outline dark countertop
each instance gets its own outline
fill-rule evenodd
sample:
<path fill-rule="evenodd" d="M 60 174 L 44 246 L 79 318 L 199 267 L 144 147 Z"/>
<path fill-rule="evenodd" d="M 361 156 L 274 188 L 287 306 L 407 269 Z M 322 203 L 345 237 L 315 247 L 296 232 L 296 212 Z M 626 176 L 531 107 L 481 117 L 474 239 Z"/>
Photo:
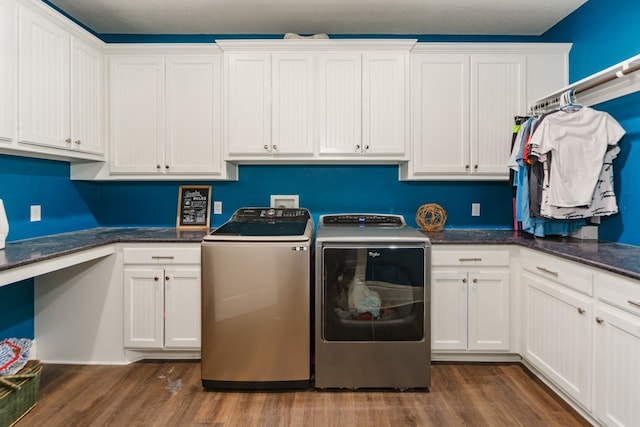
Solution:
<path fill-rule="evenodd" d="M 542 239 L 508 230 L 446 229 L 437 233 L 425 233 L 434 245 L 444 245 L 448 244 L 463 245 L 468 244 L 499 245 L 512 244 L 537 250 L 635 279 L 640 281 L 640 247 L 603 241 L 583 241 L 571 238 L 547 237 Z M 7 243 L 5 249 L 0 251 L 0 272 L 21 266 L 114 243 L 199 243 L 206 234 L 206 230 L 194 231 L 179 231 L 174 228 L 94 228 Z"/>
<path fill-rule="evenodd" d="M 434 245 L 454 244 L 458 245 L 471 244 L 484 244 L 488 245 L 495 244 L 514 244 L 558 256 L 567 259 L 639 280 L 640 280 L 640 247 L 631 245 L 602 241 L 579 240 L 574 238 L 556 237 L 535 238 L 527 233 L 518 233 L 511 230 L 484 230 L 446 229 L 441 232 L 433 233 L 425 233 Z"/>
<path fill-rule="evenodd" d="M 206 234 L 206 230 L 192 231 L 179 231 L 175 228 L 96 228 L 64 233 L 6 243 L 4 250 L 0 250 L 0 272 L 25 265 L 98 247 L 115 243 L 171 243 L 176 242 L 185 243 L 199 243 Z"/>

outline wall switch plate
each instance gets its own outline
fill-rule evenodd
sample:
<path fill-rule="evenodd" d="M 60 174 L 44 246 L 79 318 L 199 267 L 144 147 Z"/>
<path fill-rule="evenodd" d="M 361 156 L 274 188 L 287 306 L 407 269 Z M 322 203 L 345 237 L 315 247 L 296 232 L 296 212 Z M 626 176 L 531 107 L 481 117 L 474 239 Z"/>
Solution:
<path fill-rule="evenodd" d="M 293 208 L 299 208 L 299 195 L 270 195 L 270 207 Z"/>
<path fill-rule="evenodd" d="M 41 221 L 41 206 L 39 205 L 31 205 L 30 208 L 30 221 L 32 222 L 36 222 Z"/>
<path fill-rule="evenodd" d="M 472 211 L 471 215 L 474 216 L 480 216 L 480 203 L 472 203 Z"/>
<path fill-rule="evenodd" d="M 222 214 L 222 201 L 214 201 L 213 204 L 213 213 L 216 214 Z"/>

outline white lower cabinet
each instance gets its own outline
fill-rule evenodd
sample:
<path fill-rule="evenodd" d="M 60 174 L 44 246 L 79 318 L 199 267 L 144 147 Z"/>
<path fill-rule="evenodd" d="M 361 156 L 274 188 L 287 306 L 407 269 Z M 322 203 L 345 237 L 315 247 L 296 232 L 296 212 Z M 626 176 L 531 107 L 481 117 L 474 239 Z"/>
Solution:
<path fill-rule="evenodd" d="M 640 296 L 640 284 L 631 280 L 609 274 L 599 274 L 596 279 L 597 300 L 594 320 L 595 340 L 595 378 L 594 411 L 597 418 L 607 426 L 637 426 L 640 419 Z"/>
<path fill-rule="evenodd" d="M 432 297 L 432 351 L 439 352 L 474 351 L 479 352 L 502 352 L 510 350 L 511 316 L 509 257 L 509 250 L 465 250 L 453 248 L 445 249 L 434 248 L 432 255 L 433 266 L 431 283 Z"/>
<path fill-rule="evenodd" d="M 179 349 L 199 349 L 201 340 L 200 327 L 200 281 L 199 248 L 124 248 L 124 323 L 125 327 L 124 342 L 125 348 L 136 349 L 174 350 Z"/>
<path fill-rule="evenodd" d="M 522 277 L 526 296 L 525 319 L 526 329 L 524 357 L 551 380 L 586 408 L 591 407 L 591 389 L 592 385 L 590 369 L 592 364 L 591 347 L 592 324 L 591 319 L 593 308 L 591 298 L 560 286 L 549 283 L 544 279 L 525 271 Z"/>

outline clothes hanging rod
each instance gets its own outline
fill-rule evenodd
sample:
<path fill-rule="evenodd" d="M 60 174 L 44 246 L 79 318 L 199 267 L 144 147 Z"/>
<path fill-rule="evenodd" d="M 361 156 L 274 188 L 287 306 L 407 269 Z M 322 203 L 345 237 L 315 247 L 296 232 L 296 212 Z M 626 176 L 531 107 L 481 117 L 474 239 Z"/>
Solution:
<path fill-rule="evenodd" d="M 632 93 L 640 90 L 640 79 L 636 79 L 636 73 L 640 72 L 640 55 L 637 55 L 624 61 L 590 76 L 544 97 L 534 102 L 529 108 L 530 112 L 536 112 L 548 110 L 557 107 L 560 103 L 561 96 L 568 91 L 573 91 L 573 95 L 582 95 L 577 101 L 583 105 L 592 105 Z"/>

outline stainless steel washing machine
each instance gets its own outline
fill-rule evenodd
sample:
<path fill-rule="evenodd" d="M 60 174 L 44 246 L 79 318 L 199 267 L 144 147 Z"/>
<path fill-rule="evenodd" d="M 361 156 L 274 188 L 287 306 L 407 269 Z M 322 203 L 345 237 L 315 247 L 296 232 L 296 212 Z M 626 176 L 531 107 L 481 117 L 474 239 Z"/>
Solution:
<path fill-rule="evenodd" d="M 429 388 L 431 375 L 430 364 L 430 241 L 422 232 L 406 225 L 403 216 L 374 214 L 321 215 L 316 236 L 315 252 L 315 387 L 320 388 L 389 388 L 400 389 Z"/>
<path fill-rule="evenodd" d="M 202 243 L 202 343 L 201 366 L 202 384 L 205 389 L 275 389 L 308 388 L 310 384 L 311 345 L 310 316 L 311 284 L 311 244 L 313 233 L 313 224 L 309 211 L 305 209 L 265 208 L 243 208 L 235 212 L 228 222 L 205 237 Z"/>

